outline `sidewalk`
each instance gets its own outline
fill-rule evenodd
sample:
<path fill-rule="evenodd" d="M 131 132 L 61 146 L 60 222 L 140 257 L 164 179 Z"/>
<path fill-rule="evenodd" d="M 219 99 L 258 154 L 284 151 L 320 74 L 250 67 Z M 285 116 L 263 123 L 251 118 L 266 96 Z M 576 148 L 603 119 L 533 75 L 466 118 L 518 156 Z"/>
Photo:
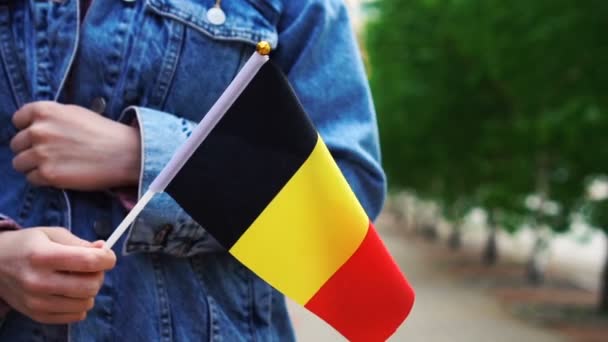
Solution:
<path fill-rule="evenodd" d="M 383 239 L 416 291 L 416 303 L 410 316 L 395 334 L 390 341 L 464 341 L 469 342 L 482 341 L 505 342 L 509 341 L 524 342 L 565 341 L 562 337 L 532 325 L 527 324 L 512 317 L 500 306 L 497 300 L 482 292 L 457 283 L 451 278 L 440 273 L 429 260 L 425 258 L 422 249 L 426 246 L 403 238 L 387 219 L 381 218 L 377 225 Z M 331 342 L 329 341 L 346 341 L 338 333 L 310 313 L 294 304 L 289 304 L 298 341 Z"/>

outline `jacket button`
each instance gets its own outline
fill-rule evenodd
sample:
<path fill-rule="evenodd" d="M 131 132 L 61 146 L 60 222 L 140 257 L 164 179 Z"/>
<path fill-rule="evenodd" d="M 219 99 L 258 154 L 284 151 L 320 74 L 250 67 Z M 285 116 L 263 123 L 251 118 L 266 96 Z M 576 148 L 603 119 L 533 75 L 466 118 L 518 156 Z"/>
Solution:
<path fill-rule="evenodd" d="M 162 228 L 155 234 L 154 239 L 154 243 L 158 245 L 166 245 L 167 240 L 168 236 L 173 230 L 173 225 L 169 224 L 166 224 L 162 226 Z"/>
<path fill-rule="evenodd" d="M 106 108 L 106 100 L 102 97 L 95 97 L 91 103 L 90 108 L 93 111 L 99 114 L 103 114 Z"/>
<path fill-rule="evenodd" d="M 214 6 L 207 11 L 207 18 L 210 23 L 214 25 L 220 25 L 224 24 L 226 20 L 226 16 L 223 10 L 218 6 Z"/>

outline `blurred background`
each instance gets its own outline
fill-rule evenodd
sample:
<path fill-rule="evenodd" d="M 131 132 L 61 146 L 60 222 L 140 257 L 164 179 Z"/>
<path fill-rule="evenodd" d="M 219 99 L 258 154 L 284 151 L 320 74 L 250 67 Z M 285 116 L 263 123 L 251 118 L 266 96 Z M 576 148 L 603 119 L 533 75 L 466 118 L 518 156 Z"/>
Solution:
<path fill-rule="evenodd" d="M 416 290 L 418 299 L 410 316 L 391 340 L 397 341 L 608 341 L 608 90 L 608 33 L 608 0 L 375 0 L 350 0 L 348 4 L 364 56 L 378 115 L 384 166 L 388 176 L 390 196 L 377 225 L 387 245 Z M 309 313 L 292 305 L 294 325 L 301 341 L 344 341 L 339 335 Z"/>

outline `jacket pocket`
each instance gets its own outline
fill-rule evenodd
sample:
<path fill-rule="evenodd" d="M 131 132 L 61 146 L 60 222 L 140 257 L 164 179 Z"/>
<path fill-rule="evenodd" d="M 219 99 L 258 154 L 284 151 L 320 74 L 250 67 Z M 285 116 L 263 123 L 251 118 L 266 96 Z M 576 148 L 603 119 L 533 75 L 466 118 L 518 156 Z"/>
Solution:
<path fill-rule="evenodd" d="M 273 0 L 233 0 L 221 2 L 221 8 L 226 16 L 225 22 L 219 25 L 208 22 L 207 11 L 215 5 L 215 0 L 147 0 L 147 5 L 154 11 L 160 15 L 175 19 L 214 39 L 225 40 L 235 40 L 255 44 L 263 39 L 270 42 L 272 46 L 277 46 L 278 36 L 276 28 L 281 9 L 280 2 Z"/>
<path fill-rule="evenodd" d="M 227 19 L 221 26 L 210 23 L 207 18 L 207 11 L 215 5 L 216 0 L 146 0 L 143 36 L 136 40 L 134 51 L 141 51 L 141 57 L 134 60 L 150 60 L 148 71 L 153 82 L 143 82 L 141 87 L 145 88 L 151 83 L 155 85 L 141 105 L 179 116 L 192 121 L 198 122 L 226 88 L 238 71 L 255 49 L 255 45 L 261 40 L 266 40 L 276 46 L 278 37 L 276 26 L 280 15 L 280 8 L 277 0 L 226 0 L 221 2 L 221 7 Z"/>

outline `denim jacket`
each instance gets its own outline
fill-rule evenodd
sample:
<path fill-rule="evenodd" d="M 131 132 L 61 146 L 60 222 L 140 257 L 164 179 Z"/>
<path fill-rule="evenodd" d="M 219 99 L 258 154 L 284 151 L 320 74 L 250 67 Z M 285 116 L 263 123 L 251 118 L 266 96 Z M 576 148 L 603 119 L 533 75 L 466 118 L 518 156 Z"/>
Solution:
<path fill-rule="evenodd" d="M 141 195 L 181 143 L 222 92 L 261 40 L 268 40 L 274 48 L 271 58 L 283 69 L 360 201 L 372 219 L 379 213 L 385 193 L 385 180 L 380 165 L 375 115 L 361 60 L 344 5 L 338 0 L 223 0 L 220 6 L 226 17 L 223 23 L 210 23 L 206 14 L 216 0 L 93 0 L 85 17 L 81 18 L 79 0 L 0 0 L 0 212 L 24 227 L 43 226 L 64 226 L 80 237 L 90 240 L 107 238 L 127 212 L 112 192 L 81 192 L 29 185 L 24 176 L 12 169 L 9 141 L 17 132 L 10 119 L 20 106 L 32 101 L 51 100 L 92 108 L 108 118 L 139 125 L 142 145 L 142 169 L 137 192 Z M 0 330 L 0 341 L 221 341 L 293 341 L 293 334 L 282 296 L 232 258 L 166 194 L 160 194 L 148 205 L 121 242 L 122 248 L 116 268 L 107 273 L 95 305 L 85 321 L 65 326 L 41 325 L 14 311 L 7 315 Z"/>

